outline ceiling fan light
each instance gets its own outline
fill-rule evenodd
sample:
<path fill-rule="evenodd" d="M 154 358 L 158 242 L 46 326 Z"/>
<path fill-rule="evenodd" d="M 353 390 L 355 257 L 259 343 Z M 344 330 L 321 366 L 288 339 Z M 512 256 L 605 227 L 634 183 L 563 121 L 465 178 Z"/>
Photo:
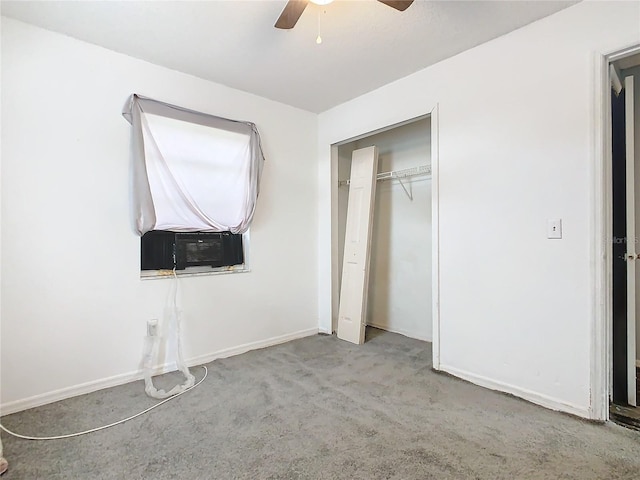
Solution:
<path fill-rule="evenodd" d="M 333 0 L 309 0 L 313 3 L 317 5 L 327 5 L 333 2 Z"/>

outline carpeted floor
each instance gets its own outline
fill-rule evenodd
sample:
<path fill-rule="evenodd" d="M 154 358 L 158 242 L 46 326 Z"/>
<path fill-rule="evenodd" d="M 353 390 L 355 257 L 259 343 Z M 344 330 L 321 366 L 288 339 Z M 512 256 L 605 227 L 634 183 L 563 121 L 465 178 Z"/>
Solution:
<path fill-rule="evenodd" d="M 210 363 L 208 379 L 198 388 L 140 418 L 102 432 L 72 439 L 44 442 L 30 442 L 2 435 L 10 469 L 1 480 L 34 479 L 187 479 L 537 479 L 640 479 L 640 433 L 613 424 L 597 425 L 562 414 L 431 371 L 430 344 L 374 330 L 368 342 L 361 347 L 320 335 Z M 4 425 L 21 433 L 33 435 L 55 435 L 85 429 L 122 418 L 155 403 L 145 396 L 141 381 L 3 417 Z M 192 369 L 201 378 L 202 368 Z"/>

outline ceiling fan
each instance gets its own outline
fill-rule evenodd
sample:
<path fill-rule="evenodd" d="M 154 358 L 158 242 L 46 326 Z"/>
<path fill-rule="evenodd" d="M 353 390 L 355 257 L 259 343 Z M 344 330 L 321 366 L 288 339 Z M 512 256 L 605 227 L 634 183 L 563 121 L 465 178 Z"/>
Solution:
<path fill-rule="evenodd" d="M 333 0 L 289 0 L 275 24 L 275 27 L 281 29 L 292 29 L 296 24 L 309 2 L 310 1 L 319 5 L 325 5 L 331 2 Z M 406 10 L 413 2 L 413 0 L 378 0 L 378 1 L 395 9 L 401 11 Z"/>

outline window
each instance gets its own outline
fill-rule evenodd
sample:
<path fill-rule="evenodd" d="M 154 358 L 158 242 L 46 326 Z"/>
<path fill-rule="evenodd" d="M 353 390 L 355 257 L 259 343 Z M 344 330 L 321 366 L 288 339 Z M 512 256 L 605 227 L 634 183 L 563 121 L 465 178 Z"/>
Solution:
<path fill-rule="evenodd" d="M 253 217 L 259 190 L 259 182 L 264 160 L 256 127 L 253 123 L 230 120 L 186 109 L 132 94 L 123 113 L 133 126 L 133 191 L 135 227 L 141 237 L 141 270 L 146 271 L 168 268 L 193 272 L 193 268 L 237 269 L 245 264 L 246 233 Z"/>

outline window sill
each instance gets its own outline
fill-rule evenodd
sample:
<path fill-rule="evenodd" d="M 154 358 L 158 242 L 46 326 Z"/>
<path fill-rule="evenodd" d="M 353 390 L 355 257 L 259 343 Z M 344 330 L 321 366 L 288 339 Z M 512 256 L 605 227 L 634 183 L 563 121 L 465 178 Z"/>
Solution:
<path fill-rule="evenodd" d="M 188 267 L 183 270 L 176 271 L 176 277 L 183 277 L 206 276 L 240 273 L 246 273 L 251 271 L 247 264 L 224 267 L 220 267 L 214 268 L 206 266 L 196 267 Z M 160 279 L 173 278 L 173 270 L 148 270 L 140 272 L 140 280 L 155 280 Z"/>

